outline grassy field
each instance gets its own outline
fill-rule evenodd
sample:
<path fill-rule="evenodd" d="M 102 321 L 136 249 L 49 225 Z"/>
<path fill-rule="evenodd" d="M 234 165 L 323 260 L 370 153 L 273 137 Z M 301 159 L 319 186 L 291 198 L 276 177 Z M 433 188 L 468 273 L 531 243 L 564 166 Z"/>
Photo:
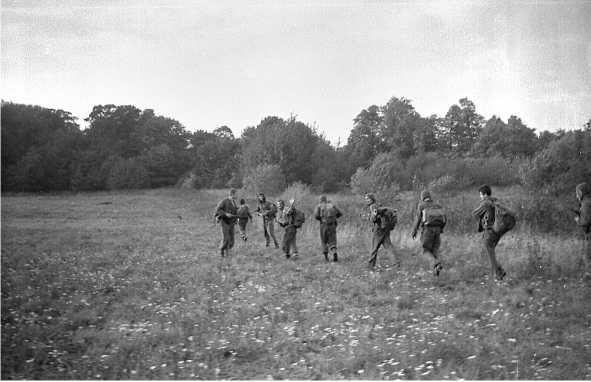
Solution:
<path fill-rule="evenodd" d="M 435 280 L 426 261 L 419 254 L 418 243 L 409 239 L 408 219 L 404 219 L 391 236 L 404 261 L 400 270 L 392 268 L 393 259 L 380 252 L 378 272 L 366 270 L 370 233 L 358 217 L 362 201 L 341 194 L 330 197 L 348 213 L 339 228 L 339 263 L 326 263 L 319 252 L 317 224 L 309 219 L 298 236 L 299 260 L 288 260 L 275 248 L 265 248 L 260 219 L 250 226 L 250 240 L 238 242 L 233 258 L 223 260 L 218 253 L 220 228 L 212 223 L 211 211 L 224 192 L 165 189 L 144 191 L 46 196 L 2 196 L 2 379 L 524 379 L 591 379 L 591 281 L 583 276 L 579 253 L 582 244 L 578 236 L 539 234 L 525 226 L 503 238 L 498 248 L 499 258 L 509 273 L 506 281 L 490 286 L 485 275 L 489 264 L 479 248 L 476 233 L 451 230 L 443 236 L 444 274 Z M 475 204 L 471 195 L 465 203 Z"/>

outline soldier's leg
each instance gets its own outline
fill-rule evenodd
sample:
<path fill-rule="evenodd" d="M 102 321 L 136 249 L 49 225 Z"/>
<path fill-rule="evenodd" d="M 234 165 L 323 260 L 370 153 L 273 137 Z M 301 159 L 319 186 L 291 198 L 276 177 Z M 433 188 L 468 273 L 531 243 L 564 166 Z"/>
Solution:
<path fill-rule="evenodd" d="M 432 266 L 434 274 L 438 276 L 442 268 L 441 262 L 438 257 L 438 252 L 440 244 L 440 232 L 439 228 L 435 227 L 424 227 L 421 233 L 421 240 L 423 251 L 423 255 L 429 262 Z"/>
<path fill-rule="evenodd" d="M 499 241 L 500 237 L 493 231 L 489 229 L 484 231 L 484 238 L 486 251 L 488 255 L 490 263 L 491 269 L 491 279 L 495 277 L 501 279 L 507 274 L 497 261 L 496 256 L 496 247 Z"/>
<path fill-rule="evenodd" d="M 271 219 L 270 218 L 268 228 L 269 234 L 273 240 L 276 249 L 277 247 L 278 249 L 278 244 L 277 240 L 275 236 L 274 229 L 274 221 Z"/>
<path fill-rule="evenodd" d="M 334 262 L 338 261 L 337 248 L 336 226 L 337 225 L 331 225 L 327 227 L 327 236 L 326 240 L 329 252 L 332 254 L 333 260 Z"/>
<path fill-rule="evenodd" d="M 229 226 L 231 226 L 223 221 L 221 221 L 220 226 L 221 224 L 222 234 L 222 241 L 220 247 L 220 251 L 222 256 L 224 256 L 229 253 L 228 252 L 229 248 L 228 249 L 229 243 Z"/>
<path fill-rule="evenodd" d="M 230 256 L 235 243 L 235 224 L 229 224 L 228 227 L 228 240 L 226 252 L 228 256 Z"/>
<path fill-rule="evenodd" d="M 238 223 L 240 236 L 242 240 L 246 241 L 247 239 L 246 230 L 246 226 L 247 222 L 246 221 L 244 222 L 240 222 Z"/>
<path fill-rule="evenodd" d="M 264 217 L 263 218 L 263 224 L 264 236 L 266 241 L 266 245 L 268 248 L 269 244 L 270 238 L 268 230 L 269 220 L 268 218 Z"/>
<path fill-rule="evenodd" d="M 325 224 L 321 224 L 320 227 L 320 231 L 321 249 L 323 254 L 326 261 L 329 261 L 328 255 L 329 249 L 328 251 L 327 236 L 327 227 Z"/>
<path fill-rule="evenodd" d="M 292 245 L 294 257 L 298 255 L 297 240 L 297 229 L 294 228 L 294 231 Z"/>
<path fill-rule="evenodd" d="M 293 242 L 294 242 L 296 230 L 294 226 L 288 226 L 285 231 L 283 243 L 282 247 L 285 254 L 288 259 L 290 256 L 290 250 L 293 246 Z"/>
<path fill-rule="evenodd" d="M 372 250 L 370 255 L 369 264 L 370 267 L 374 267 L 376 266 L 377 258 L 377 253 L 385 238 L 383 232 L 378 230 L 373 231 L 372 240 Z"/>
<path fill-rule="evenodd" d="M 395 265 L 396 267 L 400 267 L 401 263 L 400 255 L 398 253 L 395 249 L 391 241 L 390 234 L 388 231 L 385 235 L 383 243 L 384 247 L 388 249 L 391 253 L 392 255 L 395 260 Z"/>

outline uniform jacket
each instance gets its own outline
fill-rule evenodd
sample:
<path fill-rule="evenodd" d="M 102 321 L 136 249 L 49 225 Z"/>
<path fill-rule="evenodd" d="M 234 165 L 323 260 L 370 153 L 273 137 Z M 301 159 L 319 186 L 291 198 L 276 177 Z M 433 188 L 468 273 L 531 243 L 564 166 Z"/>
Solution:
<path fill-rule="evenodd" d="M 320 221 L 322 225 L 323 224 L 326 224 L 326 217 L 321 215 L 323 215 L 322 212 L 325 209 L 334 209 L 335 216 L 338 220 L 342 215 L 341 211 L 335 206 L 333 204 L 329 203 L 321 203 L 316 207 L 314 216 L 316 220 Z M 336 225 L 336 220 L 335 223 Z"/>
<path fill-rule="evenodd" d="M 238 208 L 237 212 L 237 216 L 239 220 L 247 220 L 247 219 L 252 221 L 252 216 L 250 212 L 249 207 L 246 205 L 242 205 Z"/>
<path fill-rule="evenodd" d="M 277 211 L 277 207 L 272 203 L 268 201 L 264 201 L 266 202 L 259 202 L 256 212 L 260 213 L 263 217 L 270 219 L 274 219 L 276 217 Z"/>
<path fill-rule="evenodd" d="M 281 213 L 282 214 L 282 218 L 280 224 L 283 227 L 294 226 L 295 224 L 295 220 L 296 210 L 294 207 L 290 208 L 286 207 Z"/>
<path fill-rule="evenodd" d="M 486 196 L 480 203 L 478 207 L 472 212 L 473 216 L 477 217 L 479 219 L 478 224 L 478 231 L 480 232 L 487 229 L 492 229 L 495 219 L 495 210 L 494 205 L 497 199 L 489 196 Z"/>
<path fill-rule="evenodd" d="M 226 198 L 219 202 L 216 208 L 215 216 L 227 223 L 235 223 L 236 219 L 235 215 L 237 214 L 237 208 L 235 200 L 229 199 L 231 198 Z M 225 213 L 229 213 L 235 216 L 233 217 L 227 217 Z"/>
<path fill-rule="evenodd" d="M 417 213 L 414 226 L 413 227 L 413 232 L 416 233 L 423 225 L 422 217 L 423 215 L 423 210 L 429 206 L 435 204 L 433 200 L 432 199 L 428 199 L 423 201 L 418 205 L 417 209 Z M 442 229 L 445 227 L 446 223 L 439 227 Z"/>

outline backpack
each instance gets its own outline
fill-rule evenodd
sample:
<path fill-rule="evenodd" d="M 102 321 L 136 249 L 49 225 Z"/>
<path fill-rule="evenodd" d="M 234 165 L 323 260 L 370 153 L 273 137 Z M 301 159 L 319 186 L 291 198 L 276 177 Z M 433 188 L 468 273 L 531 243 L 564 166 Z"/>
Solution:
<path fill-rule="evenodd" d="M 337 210 L 331 205 L 333 204 L 327 204 L 325 208 L 321 208 L 321 216 L 322 222 L 326 223 L 330 225 L 338 223 L 337 222 Z"/>
<path fill-rule="evenodd" d="M 424 226 L 433 227 L 439 227 L 444 226 L 447 220 L 446 218 L 445 211 L 440 205 L 434 203 L 430 204 L 426 204 L 422 211 L 422 222 Z"/>
<path fill-rule="evenodd" d="M 295 211 L 294 222 L 295 223 L 293 223 L 296 228 L 301 228 L 302 226 L 305 221 L 305 214 L 303 211 L 299 210 L 296 209 Z"/>
<path fill-rule="evenodd" d="M 501 236 L 515 227 L 516 223 L 516 218 L 515 213 L 510 210 L 505 206 L 498 203 L 494 203 L 495 211 L 495 220 L 492 228 L 494 232 Z"/>
<path fill-rule="evenodd" d="M 379 207 L 377 210 L 377 214 L 379 217 L 379 226 L 382 230 L 389 231 L 393 230 L 397 223 L 397 211 L 394 209 L 386 207 Z"/>

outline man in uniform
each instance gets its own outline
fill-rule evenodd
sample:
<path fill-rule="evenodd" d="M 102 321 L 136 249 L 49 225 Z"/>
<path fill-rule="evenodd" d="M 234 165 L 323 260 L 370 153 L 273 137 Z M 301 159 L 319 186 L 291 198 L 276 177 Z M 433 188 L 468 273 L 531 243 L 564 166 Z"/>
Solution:
<path fill-rule="evenodd" d="M 295 207 L 294 200 L 290 200 L 290 204 L 286 207 L 280 212 L 281 216 L 279 223 L 285 230 L 283 237 L 282 244 L 282 249 L 287 259 L 291 257 L 297 258 L 298 252 L 296 242 L 297 228 L 298 230 L 299 226 L 296 218 L 298 213 Z"/>
<path fill-rule="evenodd" d="M 576 186 L 576 196 L 580 204 L 579 212 L 575 218 L 576 223 L 583 229 L 585 236 L 585 241 L 584 258 L 586 270 L 589 271 L 591 267 L 591 187 L 586 183 L 581 183 Z"/>
<path fill-rule="evenodd" d="M 432 199 L 429 191 L 423 190 L 420 196 L 420 202 L 417 208 L 417 213 L 413 230 L 411 235 L 414 240 L 420 227 L 421 231 L 420 239 L 424 255 L 433 260 L 433 271 L 435 276 L 439 276 L 443 267 L 439 255 L 439 251 L 441 240 L 440 236 L 447 221 L 442 209 L 440 205 L 436 204 Z"/>
<path fill-rule="evenodd" d="M 217 206 L 215 212 L 216 220 L 220 222 L 222 229 L 222 243 L 220 249 L 222 257 L 231 255 L 231 250 L 234 245 L 234 238 L 236 219 L 237 208 L 236 201 L 236 189 L 230 189 L 228 197 L 220 201 Z"/>
<path fill-rule="evenodd" d="M 384 220 L 382 212 L 387 210 L 378 206 L 374 194 L 369 193 L 365 195 L 365 200 L 369 209 L 369 221 L 373 224 L 372 231 L 372 249 L 369 262 L 369 268 L 373 270 L 376 266 L 378 249 L 382 246 L 390 251 L 395 260 L 395 266 L 400 267 L 400 257 L 396 252 L 391 241 L 390 236 L 391 228 L 384 225 Z"/>
<path fill-rule="evenodd" d="M 272 203 L 266 200 L 266 196 L 262 193 L 258 193 L 258 206 L 256 211 L 263 219 L 263 224 L 264 236 L 266 240 L 266 246 L 268 247 L 270 243 L 270 238 L 272 238 L 276 249 L 278 248 L 278 244 L 274 234 L 274 222 L 276 215 L 277 211 L 277 207 Z"/>
<path fill-rule="evenodd" d="M 496 198 L 491 197 L 492 192 L 490 186 L 484 185 L 478 189 L 481 201 L 479 205 L 472 213 L 478 220 L 478 232 L 482 232 L 482 243 L 488 255 L 491 268 L 491 279 L 496 276 L 497 280 L 501 280 L 506 276 L 506 272 L 498 262 L 496 258 L 495 249 L 499 241 L 501 236 L 493 230 L 493 227 L 495 219 L 495 206 Z"/>
<path fill-rule="evenodd" d="M 327 198 L 324 195 L 320 197 L 320 203 L 316 206 L 314 218 L 320 222 L 320 237 L 323 255 L 326 261 L 330 261 L 329 256 L 329 250 L 332 255 L 333 261 L 338 262 L 337 245 L 337 234 L 336 236 L 337 221 L 342 215 L 341 211 L 331 203 L 327 202 Z"/>

